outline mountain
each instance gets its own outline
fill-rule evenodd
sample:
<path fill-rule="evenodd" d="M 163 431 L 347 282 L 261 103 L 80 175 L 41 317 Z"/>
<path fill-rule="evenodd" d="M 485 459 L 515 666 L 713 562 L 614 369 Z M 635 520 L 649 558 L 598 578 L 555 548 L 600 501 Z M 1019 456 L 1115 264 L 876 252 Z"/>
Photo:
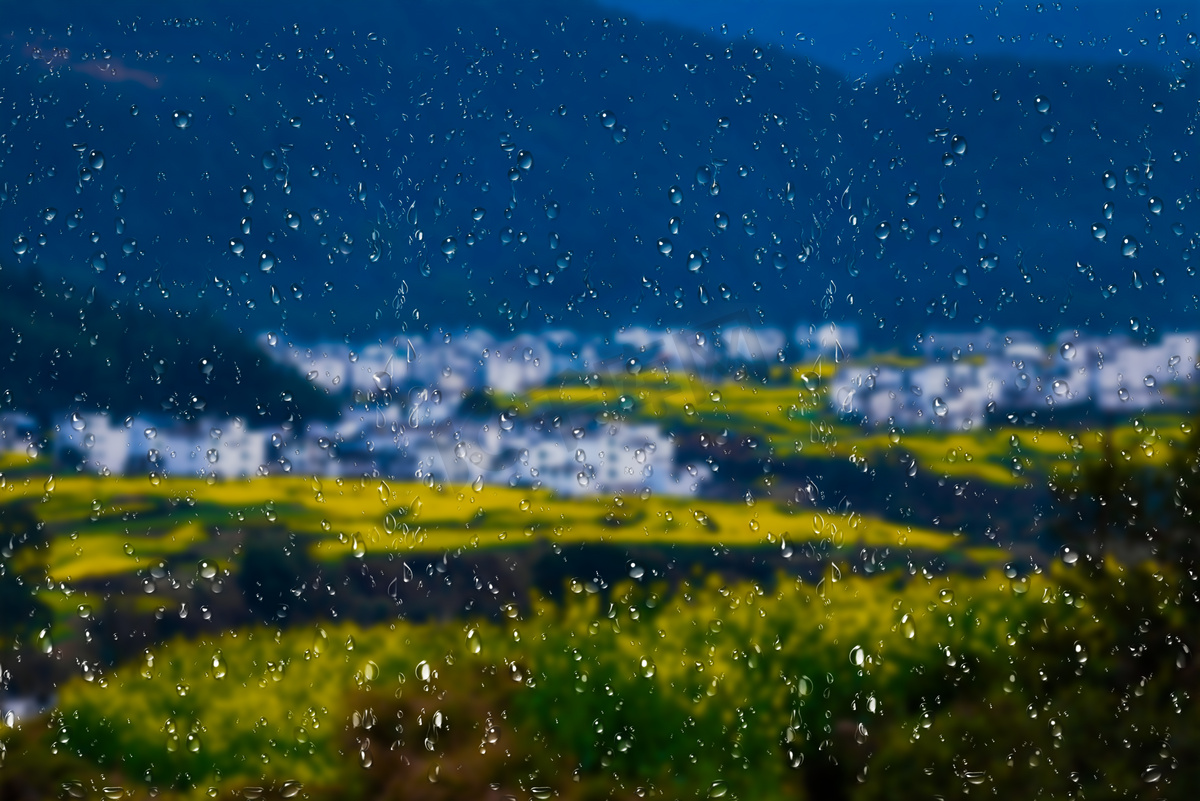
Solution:
<path fill-rule="evenodd" d="M 286 8 L 218 1 L 193 18 L 167 18 L 153 5 L 76 9 L 68 22 L 28 3 L 3 22 L 3 105 L 12 119 L 0 138 L 0 235 L 15 242 L 4 269 L 39 269 L 105 290 L 120 301 L 212 310 L 232 327 L 362 339 L 397 331 L 463 327 L 610 329 L 623 323 L 709 325 L 732 319 L 785 325 L 828 318 L 857 321 L 876 340 L 979 324 L 1128 330 L 1135 316 L 1140 332 L 1189 325 L 1194 313 L 1195 223 L 1197 86 L 1191 61 L 1171 70 L 1133 65 L 1038 63 L 947 55 L 904 62 L 889 77 L 857 81 L 752 39 L 730 43 L 663 25 L 620 18 L 586 3 L 409 2 L 389 7 L 292 3 Z"/>

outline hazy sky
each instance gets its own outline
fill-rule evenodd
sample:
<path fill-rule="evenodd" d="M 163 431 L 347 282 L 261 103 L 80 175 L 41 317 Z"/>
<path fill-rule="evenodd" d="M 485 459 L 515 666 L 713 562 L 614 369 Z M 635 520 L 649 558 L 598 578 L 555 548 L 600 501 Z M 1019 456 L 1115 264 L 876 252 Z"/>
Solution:
<path fill-rule="evenodd" d="M 898 0 L 891 2 L 876 0 L 600 0 L 605 4 L 644 19 L 666 20 L 676 24 L 738 37 L 753 29 L 757 38 L 789 43 L 815 61 L 856 73 L 890 70 L 896 62 L 934 48 L 1087 61 L 1135 60 L 1178 65 L 1183 57 L 1200 62 L 1200 48 L 1187 37 L 1200 35 L 1200 0 L 1145 2 L 1113 0 L 1077 0 L 1073 2 L 971 2 L 967 0 Z"/>

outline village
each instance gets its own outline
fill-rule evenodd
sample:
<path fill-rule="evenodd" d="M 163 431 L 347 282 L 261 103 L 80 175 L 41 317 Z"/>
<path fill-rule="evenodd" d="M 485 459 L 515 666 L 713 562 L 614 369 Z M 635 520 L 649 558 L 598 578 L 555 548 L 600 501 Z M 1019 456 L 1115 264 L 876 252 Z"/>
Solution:
<path fill-rule="evenodd" d="M 738 322 L 707 333 L 626 328 L 609 337 L 588 337 L 558 330 L 499 339 L 480 331 L 430 338 L 405 337 L 356 349 L 344 344 L 282 344 L 273 336 L 259 340 L 269 357 L 300 372 L 319 388 L 348 399 L 339 419 L 263 425 L 244 418 L 205 418 L 184 422 L 147 413 L 116 419 L 103 412 L 67 411 L 47 427 L 27 413 L 0 414 L 0 448 L 48 456 L 63 468 L 102 474 L 143 474 L 231 479 L 260 475 L 383 476 L 433 482 L 544 487 L 564 496 L 630 491 L 683 496 L 701 493 L 716 477 L 707 463 L 682 459 L 675 434 L 650 421 L 605 418 L 592 409 L 564 410 L 562 414 L 519 415 L 496 403 L 540 387 L 604 381 L 616 384 L 650 370 L 694 376 L 711 383 L 778 365 L 811 365 L 819 375 L 828 412 L 872 430 L 880 426 L 966 431 L 978 426 L 1088 412 L 1116 415 L 1185 407 L 1195 399 L 1199 333 L 1171 333 L 1148 345 L 1122 337 L 1064 333 L 1046 343 L 1023 331 L 928 334 L 903 353 L 866 351 L 854 325 L 798 326 L 792 333 Z"/>

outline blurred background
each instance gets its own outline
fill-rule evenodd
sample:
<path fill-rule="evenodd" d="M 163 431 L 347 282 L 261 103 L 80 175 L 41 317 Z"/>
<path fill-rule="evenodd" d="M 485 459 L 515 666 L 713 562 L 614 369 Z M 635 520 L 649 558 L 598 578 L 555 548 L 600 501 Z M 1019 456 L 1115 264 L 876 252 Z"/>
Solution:
<path fill-rule="evenodd" d="M 0 34 L 0 282 L 0 692 L 0 798 L 855 798 L 1005 794 L 1180 797 L 1196 784 L 1194 512 L 1200 501 L 1196 300 L 1200 24 L 1192 3 L 1044 4 L 693 2 L 235 4 L 222 0 L 184 11 L 148 3 L 9 9 Z"/>

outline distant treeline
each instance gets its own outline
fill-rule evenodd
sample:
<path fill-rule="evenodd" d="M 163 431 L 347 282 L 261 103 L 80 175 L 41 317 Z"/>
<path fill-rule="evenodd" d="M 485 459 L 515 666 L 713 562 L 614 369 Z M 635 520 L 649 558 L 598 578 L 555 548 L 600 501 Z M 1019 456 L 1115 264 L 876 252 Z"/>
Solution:
<path fill-rule="evenodd" d="M 189 311 L 114 301 L 86 285 L 74 285 L 25 270 L 2 270 L 0 278 L 0 404 L 4 411 L 24 411 L 46 420 L 69 410 L 107 410 L 114 414 L 153 413 L 188 419 L 204 416 L 243 415 L 250 422 L 281 421 L 293 416 L 336 415 L 335 400 L 306 382 L 301 375 L 271 361 L 247 332 L 236 330 L 203 311 Z"/>

